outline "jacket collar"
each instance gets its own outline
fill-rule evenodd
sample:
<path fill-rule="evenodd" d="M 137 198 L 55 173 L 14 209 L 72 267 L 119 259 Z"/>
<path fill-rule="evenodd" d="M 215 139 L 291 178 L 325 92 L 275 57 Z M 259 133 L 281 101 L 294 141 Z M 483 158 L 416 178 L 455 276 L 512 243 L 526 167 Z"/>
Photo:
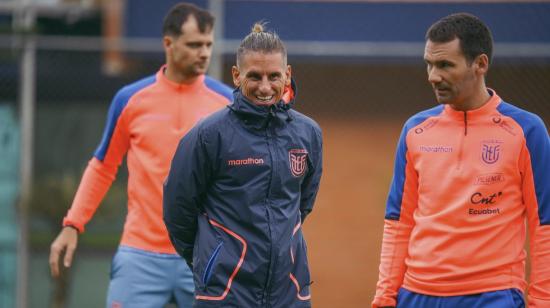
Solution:
<path fill-rule="evenodd" d="M 254 126 L 263 126 L 266 122 L 268 120 L 274 117 L 286 119 L 286 121 L 292 121 L 293 119 L 289 112 L 295 103 L 295 99 L 297 91 L 294 79 L 291 79 L 291 85 L 286 87 L 281 100 L 277 103 L 271 106 L 258 106 L 249 101 L 241 92 L 240 88 L 235 89 L 233 92 L 233 103 L 227 107 L 244 119 L 246 124 L 250 123 Z"/>
<path fill-rule="evenodd" d="M 463 111 L 459 111 L 454 109 L 449 105 L 445 105 L 445 112 L 452 118 L 463 121 L 464 117 L 467 113 L 468 120 L 472 120 L 480 118 L 484 118 L 489 115 L 492 115 L 497 107 L 500 103 L 501 99 L 498 95 L 493 89 L 487 88 L 487 90 L 490 95 L 489 100 L 485 104 L 478 108 L 473 110 L 469 110 L 465 112 Z"/>

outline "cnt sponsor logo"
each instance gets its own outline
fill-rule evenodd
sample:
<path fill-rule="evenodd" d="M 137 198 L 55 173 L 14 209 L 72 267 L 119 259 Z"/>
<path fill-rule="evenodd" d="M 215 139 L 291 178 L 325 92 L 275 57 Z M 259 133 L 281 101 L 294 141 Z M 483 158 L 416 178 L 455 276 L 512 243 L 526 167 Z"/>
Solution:
<path fill-rule="evenodd" d="M 228 160 L 227 162 L 228 166 L 234 166 L 253 165 L 262 165 L 264 164 L 264 160 L 261 158 L 256 158 L 248 157 L 250 158 L 240 159 Z"/>
<path fill-rule="evenodd" d="M 299 177 L 303 176 L 307 169 L 307 157 L 308 153 L 307 150 L 303 149 L 293 149 L 289 150 L 289 158 L 291 174 L 295 177 Z"/>
<path fill-rule="evenodd" d="M 470 196 L 470 203 L 474 205 L 487 206 L 482 208 L 469 208 L 468 215 L 493 215 L 500 214 L 500 208 L 496 207 L 490 207 L 496 204 L 503 194 L 500 190 L 499 192 L 493 193 L 489 195 L 484 194 L 480 192 L 476 192 Z"/>
<path fill-rule="evenodd" d="M 498 140 L 484 140 L 486 141 L 482 141 L 481 150 L 481 158 L 484 163 L 488 164 L 492 164 L 496 163 L 499 159 L 501 154 L 503 141 Z"/>

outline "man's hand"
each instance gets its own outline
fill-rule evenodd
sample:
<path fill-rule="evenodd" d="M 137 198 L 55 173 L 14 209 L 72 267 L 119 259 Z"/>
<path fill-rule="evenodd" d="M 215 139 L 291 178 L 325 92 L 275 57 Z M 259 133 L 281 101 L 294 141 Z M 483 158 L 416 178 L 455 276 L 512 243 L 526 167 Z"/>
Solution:
<path fill-rule="evenodd" d="M 71 266 L 73 256 L 77 246 L 78 236 L 78 232 L 74 227 L 65 226 L 62 230 L 52 244 L 50 248 L 49 264 L 52 277 L 57 278 L 59 275 L 59 261 L 62 253 L 65 252 L 63 265 L 67 268 Z"/>

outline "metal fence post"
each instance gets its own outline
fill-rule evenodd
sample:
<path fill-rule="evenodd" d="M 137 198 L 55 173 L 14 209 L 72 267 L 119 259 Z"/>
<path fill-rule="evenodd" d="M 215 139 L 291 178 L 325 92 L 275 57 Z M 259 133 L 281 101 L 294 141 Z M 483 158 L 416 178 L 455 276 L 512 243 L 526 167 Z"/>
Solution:
<path fill-rule="evenodd" d="M 223 52 L 224 48 L 223 44 L 224 40 L 224 0 L 209 0 L 208 4 L 210 12 L 214 15 L 216 21 L 215 22 L 214 29 L 215 39 L 213 52 L 209 68 L 209 74 L 214 78 L 219 80 L 223 80 Z"/>
<path fill-rule="evenodd" d="M 36 65 L 36 44 L 35 37 L 32 33 L 36 20 L 35 12 L 31 5 L 29 0 L 24 0 L 20 2 L 19 11 L 14 21 L 14 25 L 22 35 L 21 77 L 19 90 L 20 108 L 21 142 L 20 189 L 19 210 L 18 216 L 19 227 L 18 250 L 18 258 L 17 303 L 17 307 L 24 308 L 28 307 L 28 283 L 29 247 L 28 243 L 29 221 L 29 203 L 32 184 L 33 164 L 33 147 L 34 125 Z"/>

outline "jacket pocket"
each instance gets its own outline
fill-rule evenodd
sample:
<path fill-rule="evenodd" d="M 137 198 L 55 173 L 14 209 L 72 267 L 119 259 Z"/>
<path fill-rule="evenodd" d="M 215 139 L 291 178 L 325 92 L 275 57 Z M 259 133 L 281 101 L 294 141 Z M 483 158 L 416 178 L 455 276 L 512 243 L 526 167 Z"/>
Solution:
<path fill-rule="evenodd" d="M 212 269 L 214 268 L 216 261 L 216 260 L 223 245 L 223 242 L 220 242 L 215 249 L 212 254 L 207 263 L 202 277 L 202 281 L 204 286 L 207 286 L 210 279 L 212 273 Z"/>
<path fill-rule="evenodd" d="M 209 245 L 210 249 L 207 253 L 199 254 L 203 256 L 203 260 L 199 261 L 202 265 L 195 274 L 195 281 L 200 280 L 196 293 L 195 299 L 209 301 L 221 301 L 227 296 L 231 289 L 235 277 L 241 268 L 244 261 L 247 249 L 247 244 L 244 238 L 243 238 L 230 229 L 211 219 L 206 218 L 207 224 L 200 232 L 208 230 L 208 233 L 215 234 L 219 241 L 214 245 Z"/>
<path fill-rule="evenodd" d="M 290 255 L 292 267 L 289 277 L 296 289 L 296 297 L 300 300 L 305 301 L 310 300 L 311 297 L 309 287 L 311 283 L 307 257 L 307 247 L 301 231 L 301 223 L 298 223 L 295 227 L 293 231 L 292 241 L 291 242 Z"/>

